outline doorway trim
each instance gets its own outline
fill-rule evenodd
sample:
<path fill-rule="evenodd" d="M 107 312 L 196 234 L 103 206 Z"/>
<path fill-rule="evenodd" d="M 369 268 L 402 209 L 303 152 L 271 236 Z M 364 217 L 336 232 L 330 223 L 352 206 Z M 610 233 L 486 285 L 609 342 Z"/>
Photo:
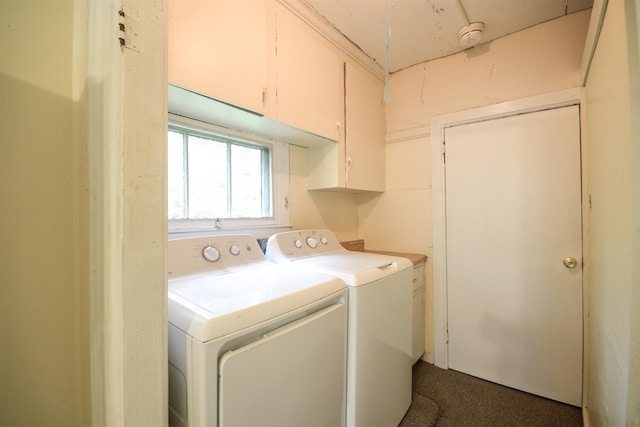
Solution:
<path fill-rule="evenodd" d="M 546 94 L 471 109 L 432 117 L 431 124 L 431 140 L 433 243 L 433 308 L 434 330 L 434 364 L 441 368 L 448 369 L 448 340 L 447 325 L 448 307 L 447 303 L 446 252 L 446 229 L 444 161 L 444 144 L 445 128 L 477 122 L 572 105 L 580 105 L 582 97 L 582 88 L 577 87 Z"/>
<path fill-rule="evenodd" d="M 111 2 L 74 0 L 79 19 L 86 19 L 86 73 L 84 88 L 87 147 L 89 256 L 90 328 L 91 426 L 150 425 L 164 427 L 168 425 L 167 316 L 166 266 L 167 222 L 166 178 L 167 94 L 166 0 L 120 0 Z"/>

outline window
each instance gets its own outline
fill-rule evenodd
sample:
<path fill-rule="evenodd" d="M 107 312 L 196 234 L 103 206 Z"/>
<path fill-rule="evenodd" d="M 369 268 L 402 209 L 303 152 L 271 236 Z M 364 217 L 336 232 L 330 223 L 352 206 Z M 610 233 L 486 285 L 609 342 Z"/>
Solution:
<path fill-rule="evenodd" d="M 242 134 L 238 134 L 202 123 L 183 119 L 174 118 L 169 122 L 168 139 L 168 214 L 170 231 L 202 229 L 213 229 L 275 224 L 279 223 L 274 207 L 274 174 L 274 161 L 279 147 L 277 143 Z"/>

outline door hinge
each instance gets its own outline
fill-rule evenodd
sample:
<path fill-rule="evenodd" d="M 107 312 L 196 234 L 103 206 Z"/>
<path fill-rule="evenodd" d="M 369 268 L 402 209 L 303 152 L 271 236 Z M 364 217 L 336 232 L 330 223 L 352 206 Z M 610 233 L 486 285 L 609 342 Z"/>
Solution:
<path fill-rule="evenodd" d="M 118 11 L 118 25 L 119 29 L 118 36 L 119 43 L 122 48 L 127 48 L 139 52 L 138 29 L 137 22 L 125 13 L 122 9 Z"/>
<path fill-rule="evenodd" d="M 446 144 L 444 140 L 442 143 L 441 149 L 443 158 L 443 163 L 446 163 Z"/>
<path fill-rule="evenodd" d="M 449 333 L 448 328 L 445 332 L 445 344 L 449 344 Z"/>

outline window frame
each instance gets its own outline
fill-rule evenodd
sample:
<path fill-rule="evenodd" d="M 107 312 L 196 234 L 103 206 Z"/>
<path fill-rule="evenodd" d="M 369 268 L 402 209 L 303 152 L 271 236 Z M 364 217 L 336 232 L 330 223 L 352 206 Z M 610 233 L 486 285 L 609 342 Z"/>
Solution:
<path fill-rule="evenodd" d="M 168 132 L 172 127 L 185 129 L 206 135 L 238 141 L 240 145 L 255 145 L 268 147 L 271 153 L 271 191 L 272 195 L 271 206 L 272 215 L 268 217 L 252 218 L 185 219 L 168 219 L 168 211 L 166 215 L 168 222 L 168 231 L 170 235 L 186 234 L 191 235 L 197 235 L 230 232 L 245 232 L 256 235 L 267 229 L 284 227 L 289 228 L 288 194 L 289 190 L 289 151 L 287 143 L 237 131 L 177 115 L 169 113 L 168 120 L 169 125 Z"/>

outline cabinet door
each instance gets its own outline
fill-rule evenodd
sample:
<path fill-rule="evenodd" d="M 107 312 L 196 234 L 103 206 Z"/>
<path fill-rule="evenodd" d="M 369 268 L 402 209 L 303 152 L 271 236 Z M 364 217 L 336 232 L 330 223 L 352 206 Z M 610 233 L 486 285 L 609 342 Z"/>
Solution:
<path fill-rule="evenodd" d="M 168 72 L 169 82 L 261 112 L 265 110 L 263 94 L 267 85 L 267 24 L 265 0 L 209 0 L 205 1 L 193 0 L 168 0 Z"/>
<path fill-rule="evenodd" d="M 425 295 L 424 272 L 424 263 L 421 264 L 414 267 L 413 272 L 413 340 L 412 363 L 415 363 L 425 352 Z"/>
<path fill-rule="evenodd" d="M 276 25 L 277 38 L 276 63 L 276 82 L 277 96 L 276 119 L 290 125 L 333 140 L 339 140 L 344 106 L 343 95 L 343 65 L 337 49 L 281 5 L 277 10 Z"/>
<path fill-rule="evenodd" d="M 384 139 L 385 125 L 383 99 L 384 86 L 382 82 L 358 65 L 353 63 L 347 62 L 345 70 L 345 89 L 346 115 L 345 119 L 346 157 L 345 161 L 346 173 L 346 187 L 353 190 L 385 191 L 385 154 Z"/>

